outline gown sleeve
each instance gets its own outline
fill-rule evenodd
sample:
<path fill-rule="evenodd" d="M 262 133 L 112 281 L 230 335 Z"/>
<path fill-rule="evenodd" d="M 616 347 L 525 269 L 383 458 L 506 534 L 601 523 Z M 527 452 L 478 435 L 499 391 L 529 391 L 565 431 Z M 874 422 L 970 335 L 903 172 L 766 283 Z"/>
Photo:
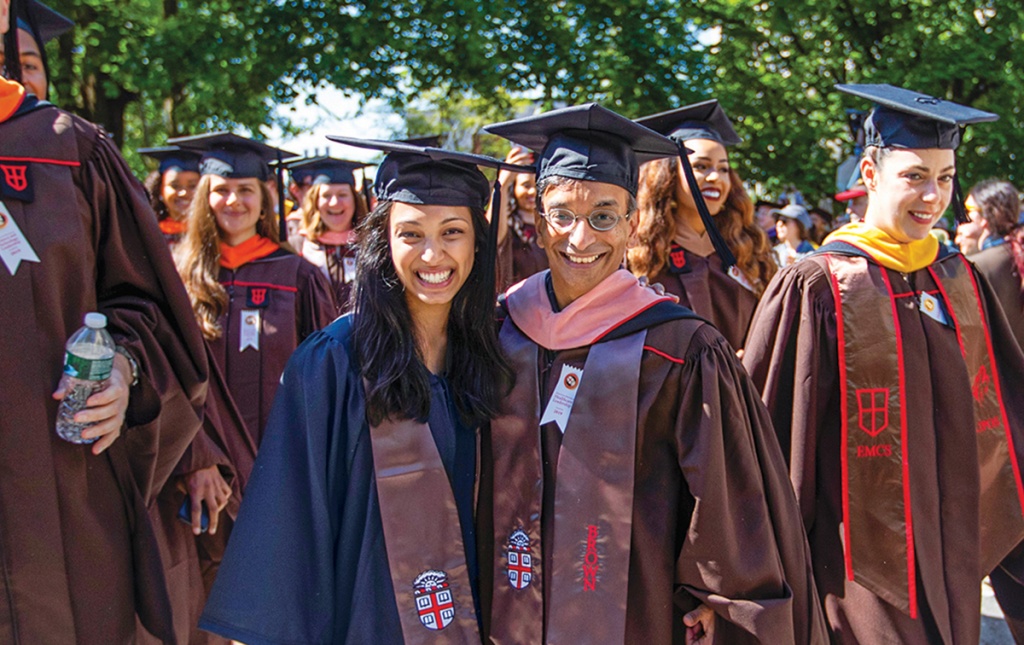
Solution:
<path fill-rule="evenodd" d="M 314 332 L 327 326 L 336 318 L 337 312 L 334 293 L 329 280 L 319 268 L 303 259 L 303 265 L 299 275 L 297 306 L 299 342 L 301 342 Z"/>
<path fill-rule="evenodd" d="M 696 333 L 683 368 L 684 387 L 675 433 L 684 479 L 695 504 L 676 566 L 676 580 L 684 590 L 715 611 L 721 619 L 716 626 L 716 641 L 734 643 L 781 642 L 794 643 L 828 643 L 828 638 L 811 569 L 809 549 L 782 455 L 768 414 L 748 376 L 724 339 L 706 327 Z"/>
<path fill-rule="evenodd" d="M 90 212 L 97 223 L 92 243 L 96 256 L 97 308 L 108 317 L 108 328 L 117 343 L 126 348 L 139 365 L 139 383 L 132 388 L 122 441 L 135 483 L 147 504 L 155 496 L 171 474 L 189 443 L 200 429 L 208 376 L 208 365 L 201 334 L 194 319 L 190 303 L 141 184 L 133 176 L 111 140 L 93 125 L 75 118 L 82 162 L 74 177 L 81 191 L 82 212 Z"/>
<path fill-rule="evenodd" d="M 325 331 L 315 334 L 296 350 L 285 370 L 258 455 L 226 553 L 200 623 L 200 628 L 253 645 L 276 643 L 331 643 L 337 630 L 338 606 L 344 603 L 337 590 L 344 583 L 336 575 L 335 556 L 342 518 L 346 513 L 344 501 L 352 449 L 347 439 L 350 433 L 357 434 L 364 424 L 361 381 L 353 374 L 344 344 Z"/>
<path fill-rule="evenodd" d="M 743 363 L 767 407 L 783 454 L 788 462 L 790 475 L 807 532 L 813 529 L 817 487 L 818 429 L 829 423 L 839 423 L 838 347 L 835 308 L 828 277 L 823 268 L 811 261 L 804 261 L 783 269 L 770 284 L 754 314 L 744 352 Z"/>

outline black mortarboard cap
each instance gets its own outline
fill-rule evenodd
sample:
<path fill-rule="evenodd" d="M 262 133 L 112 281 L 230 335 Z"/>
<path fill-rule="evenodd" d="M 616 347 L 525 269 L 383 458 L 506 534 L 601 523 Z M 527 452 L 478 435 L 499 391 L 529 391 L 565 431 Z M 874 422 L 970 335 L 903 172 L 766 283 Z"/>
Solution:
<path fill-rule="evenodd" d="M 892 148 L 923 149 L 944 149 L 955 150 L 961 139 L 961 127 L 971 124 L 998 120 L 998 115 L 905 89 L 885 84 L 840 84 L 835 86 L 840 91 L 873 101 L 876 105 L 864 122 L 865 145 Z"/>
<path fill-rule="evenodd" d="M 536 164 L 538 180 L 554 176 L 613 184 L 624 188 L 632 195 L 637 195 L 639 167 L 644 162 L 677 154 L 676 145 L 664 136 L 594 103 L 565 108 L 484 127 L 484 131 L 501 136 L 540 154 Z"/>
<path fill-rule="evenodd" d="M 865 146 L 912 149 L 941 149 L 956 150 L 961 140 L 963 127 L 970 124 L 998 120 L 998 115 L 886 84 L 836 84 L 836 89 L 872 101 L 876 104 L 864 122 Z M 963 203 L 962 189 L 958 177 L 954 174 L 954 194 L 953 203 L 957 224 L 969 222 Z"/>
<path fill-rule="evenodd" d="M 718 142 L 724 146 L 736 145 L 742 141 L 736 132 L 730 120 L 716 99 L 712 99 L 695 104 L 637 119 L 636 122 L 666 136 L 675 141 L 680 143 L 696 139 L 706 139 Z"/>
<path fill-rule="evenodd" d="M 376 172 L 375 186 L 378 200 L 428 205 L 464 206 L 476 208 L 485 208 L 491 190 L 490 184 L 477 166 L 508 169 L 517 172 L 532 172 L 532 168 L 510 164 L 487 156 L 390 141 L 368 140 L 337 136 L 327 136 L 330 140 L 352 146 L 378 150 L 388 153 Z"/>
<path fill-rule="evenodd" d="M 168 143 L 187 149 L 201 152 L 200 172 L 204 175 L 210 174 L 228 178 L 255 178 L 265 182 L 270 176 L 268 162 L 298 156 L 294 153 L 279 149 L 260 142 L 231 133 L 219 132 L 210 134 L 173 138 Z"/>
<path fill-rule="evenodd" d="M 322 156 L 318 157 L 286 160 L 282 164 L 288 169 L 293 179 L 303 184 L 308 177 L 311 185 L 322 184 L 344 184 L 355 185 L 355 178 L 354 171 L 374 164 L 363 162 L 336 159 L 331 157 Z"/>
<path fill-rule="evenodd" d="M 38 45 L 42 47 L 51 40 L 60 36 L 73 28 L 76 23 L 38 0 L 26 0 L 22 5 L 22 13 L 28 16 L 18 16 L 17 26 L 31 33 L 36 40 Z"/>
<path fill-rule="evenodd" d="M 158 170 L 162 174 L 170 170 L 174 169 L 180 172 L 199 172 L 199 167 L 201 155 L 198 151 L 182 149 L 178 146 L 164 146 L 162 147 L 142 148 L 138 149 L 139 153 L 157 160 L 159 164 Z"/>
<path fill-rule="evenodd" d="M 437 148 L 441 148 L 441 135 L 427 135 L 425 136 L 415 137 L 397 140 L 398 142 L 405 143 L 416 146 Z"/>

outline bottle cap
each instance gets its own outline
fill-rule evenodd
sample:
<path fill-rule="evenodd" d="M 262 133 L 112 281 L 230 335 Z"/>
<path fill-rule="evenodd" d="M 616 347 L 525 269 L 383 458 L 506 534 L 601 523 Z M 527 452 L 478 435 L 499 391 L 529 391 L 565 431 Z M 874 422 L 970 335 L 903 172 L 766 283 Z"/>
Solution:
<path fill-rule="evenodd" d="M 87 327 L 94 329 L 101 329 L 106 327 L 107 323 L 107 318 L 104 314 L 96 312 L 90 312 L 85 315 L 84 322 Z"/>

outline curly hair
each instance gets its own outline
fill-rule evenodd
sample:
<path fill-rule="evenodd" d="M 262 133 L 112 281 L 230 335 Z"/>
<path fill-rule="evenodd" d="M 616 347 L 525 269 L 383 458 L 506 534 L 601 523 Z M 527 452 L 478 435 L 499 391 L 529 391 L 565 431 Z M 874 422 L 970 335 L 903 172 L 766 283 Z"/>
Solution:
<path fill-rule="evenodd" d="M 638 195 L 639 207 L 638 244 L 628 251 L 629 269 L 635 274 L 653 280 L 666 265 L 671 245 L 678 224 L 680 205 L 684 198 L 681 162 L 676 158 L 666 158 L 646 163 L 641 169 Z M 729 168 L 731 186 L 723 208 L 713 219 L 723 238 L 736 257 L 738 267 L 759 297 L 777 270 L 770 242 L 766 234 L 754 221 L 754 206 L 736 170 Z"/>
<path fill-rule="evenodd" d="M 223 332 L 217 319 L 225 312 L 228 301 L 227 293 L 218 280 L 220 268 L 220 239 L 215 216 L 209 203 L 211 175 L 204 175 L 200 181 L 189 211 L 187 232 L 175 254 L 177 267 L 191 301 L 198 324 L 205 338 L 209 340 L 219 338 Z M 277 220 L 270 191 L 264 182 L 260 181 L 261 214 L 256 226 L 256 233 L 280 244 Z"/>

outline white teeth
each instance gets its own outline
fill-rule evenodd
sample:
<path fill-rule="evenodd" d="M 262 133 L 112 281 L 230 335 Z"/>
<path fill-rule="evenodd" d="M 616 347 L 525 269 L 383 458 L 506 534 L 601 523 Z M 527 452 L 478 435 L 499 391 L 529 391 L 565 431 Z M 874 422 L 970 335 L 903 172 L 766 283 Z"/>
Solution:
<path fill-rule="evenodd" d="M 431 273 L 417 272 L 417 275 L 425 282 L 432 284 L 440 284 L 449 279 L 453 272 L 452 270 L 447 270 L 447 271 Z"/>
<path fill-rule="evenodd" d="M 709 188 L 710 189 L 705 189 L 701 191 L 702 195 L 707 198 L 714 199 L 719 199 L 721 196 L 721 191 L 717 189 Z"/>
<path fill-rule="evenodd" d="M 916 219 L 923 220 L 930 220 L 932 217 L 932 215 L 928 213 L 924 213 L 911 211 L 910 215 Z"/>
<path fill-rule="evenodd" d="M 587 256 L 580 256 L 566 253 L 567 257 L 574 263 L 583 264 L 589 264 L 594 262 L 598 259 L 599 255 Z"/>

